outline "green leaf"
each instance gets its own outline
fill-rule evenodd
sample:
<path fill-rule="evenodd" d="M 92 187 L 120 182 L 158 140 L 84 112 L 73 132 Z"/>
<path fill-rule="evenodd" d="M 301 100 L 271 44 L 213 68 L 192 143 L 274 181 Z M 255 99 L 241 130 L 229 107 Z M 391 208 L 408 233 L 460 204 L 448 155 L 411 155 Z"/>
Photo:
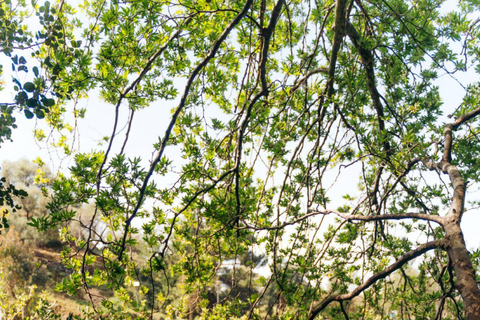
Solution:
<path fill-rule="evenodd" d="M 26 105 L 30 108 L 35 108 L 38 104 L 37 100 L 33 98 L 31 98 L 27 100 Z"/>
<path fill-rule="evenodd" d="M 25 109 L 24 112 L 27 119 L 32 119 L 34 116 L 34 114 L 30 111 L 27 109 Z"/>
<path fill-rule="evenodd" d="M 35 116 L 36 115 L 38 119 L 43 119 L 45 116 L 45 114 L 43 110 L 38 108 L 37 108 L 35 112 Z"/>
<path fill-rule="evenodd" d="M 48 107 L 53 106 L 55 105 L 55 101 L 54 99 L 44 98 L 40 101 L 42 102 L 44 106 Z"/>
<path fill-rule="evenodd" d="M 25 83 L 23 87 L 24 87 L 24 88 L 27 92 L 31 92 L 35 91 L 35 86 L 32 82 L 29 82 Z"/>
<path fill-rule="evenodd" d="M 27 92 L 22 91 L 20 92 L 16 95 L 15 99 L 17 103 L 22 104 L 28 99 L 28 97 L 26 93 Z"/>

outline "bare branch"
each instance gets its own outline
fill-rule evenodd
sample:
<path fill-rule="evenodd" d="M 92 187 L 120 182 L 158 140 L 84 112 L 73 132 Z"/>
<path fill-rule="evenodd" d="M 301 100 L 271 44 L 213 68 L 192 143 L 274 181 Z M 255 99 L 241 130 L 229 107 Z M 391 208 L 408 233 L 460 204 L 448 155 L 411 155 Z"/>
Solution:
<path fill-rule="evenodd" d="M 444 222 L 444 217 L 421 213 L 388 214 L 368 216 L 360 215 L 345 214 L 335 210 L 328 210 L 324 211 L 317 211 L 311 212 L 300 217 L 292 221 L 286 222 L 280 225 L 276 226 L 256 226 L 250 225 L 243 221 L 244 226 L 235 229 L 242 230 L 246 229 L 258 231 L 263 230 L 279 230 L 291 225 L 294 225 L 307 219 L 319 215 L 327 215 L 333 213 L 342 218 L 350 221 L 354 220 L 372 222 L 370 221 L 391 220 L 416 219 L 436 222 L 442 226 Z"/>
<path fill-rule="evenodd" d="M 304 220 L 317 215 L 323 215 L 331 213 L 329 212 L 312 212 L 308 214 L 307 214 L 292 221 L 281 224 L 283 225 L 274 226 L 270 226 L 258 227 L 250 225 L 244 222 L 244 226 L 236 228 L 236 229 L 241 230 L 246 229 L 258 231 L 263 230 L 279 230 L 284 228 L 290 225 L 293 225 L 303 221 Z"/>
<path fill-rule="evenodd" d="M 447 162 L 451 162 L 451 156 L 453 137 L 453 132 L 451 131 L 456 131 L 461 125 L 470 120 L 474 118 L 480 114 L 480 107 L 471 112 L 459 117 L 455 122 L 446 125 L 444 130 L 445 138 L 445 144 L 444 153 L 442 161 Z"/>
<path fill-rule="evenodd" d="M 452 130 L 457 130 L 459 126 L 463 124 L 471 119 L 475 118 L 476 116 L 480 115 L 480 107 L 460 117 L 453 123 L 451 125 Z"/>

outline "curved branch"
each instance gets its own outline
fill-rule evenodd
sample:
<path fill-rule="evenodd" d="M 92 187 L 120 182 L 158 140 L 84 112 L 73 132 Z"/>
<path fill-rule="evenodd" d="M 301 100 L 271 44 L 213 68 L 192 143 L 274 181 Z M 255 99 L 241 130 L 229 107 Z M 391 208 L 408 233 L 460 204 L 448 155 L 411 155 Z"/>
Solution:
<path fill-rule="evenodd" d="M 451 162 L 452 157 L 451 157 L 453 138 L 453 132 L 451 131 L 456 131 L 461 125 L 479 115 L 480 115 L 480 108 L 478 108 L 467 114 L 461 116 L 454 122 L 446 125 L 444 130 L 445 138 L 445 144 L 444 153 L 442 161 L 447 162 Z"/>
<path fill-rule="evenodd" d="M 346 28 L 346 32 L 360 56 L 364 67 L 367 78 L 367 83 L 374 108 L 375 108 L 377 115 L 378 124 L 381 136 L 385 135 L 385 130 L 384 113 L 383 106 L 381 102 L 380 95 L 376 86 L 375 74 L 374 67 L 374 57 L 371 51 L 362 46 L 362 40 L 360 35 L 351 22 L 347 22 Z M 385 150 L 387 157 L 391 155 L 392 150 L 390 144 L 387 139 L 383 139 L 383 146 Z"/>
<path fill-rule="evenodd" d="M 175 125 L 178 118 L 184 107 L 192 85 L 197 76 L 200 72 L 217 53 L 221 45 L 226 39 L 230 33 L 243 18 L 247 13 L 253 3 L 253 0 L 247 0 L 243 9 L 225 29 L 213 45 L 210 51 L 204 59 L 192 72 L 186 84 L 185 89 L 178 106 L 172 116 L 172 118 L 167 128 L 160 147 L 150 167 L 143 184 L 139 192 L 139 199 L 131 215 L 125 222 L 125 228 L 119 254 L 118 253 L 119 260 L 121 260 L 124 252 L 127 235 L 132 221 L 137 214 L 142 204 L 145 197 L 145 192 L 150 179 L 154 172 L 155 168 L 161 159 L 171 135 L 172 130 Z"/>
<path fill-rule="evenodd" d="M 375 274 L 368 279 L 360 285 L 355 289 L 349 293 L 330 296 L 325 299 L 314 308 L 311 312 L 308 319 L 312 320 L 323 310 L 331 303 L 335 301 L 339 302 L 352 299 L 367 289 L 377 281 L 387 277 L 389 275 L 395 271 L 399 269 L 408 262 L 433 249 L 440 248 L 443 244 L 443 240 L 435 240 L 422 245 L 415 249 L 405 254 L 399 259 L 394 263 L 389 266 L 383 270 Z"/>
<path fill-rule="evenodd" d="M 166 50 L 173 40 L 179 38 L 184 28 L 180 27 L 166 43 L 149 58 L 145 66 L 134 81 L 121 93 L 115 107 L 115 113 L 114 124 L 111 136 L 104 157 L 97 174 L 97 191 L 101 190 L 100 189 L 101 178 L 103 169 L 107 161 L 109 153 L 111 150 L 116 133 L 118 124 L 119 112 L 120 107 L 123 100 L 127 95 L 131 91 L 137 87 L 137 86 L 145 76 L 151 69 L 153 64 L 162 53 Z M 188 25 L 192 19 L 191 17 L 185 21 L 185 25 Z M 123 146 L 122 151 L 123 153 Z"/>
<path fill-rule="evenodd" d="M 469 113 L 464 115 L 460 117 L 453 123 L 451 125 L 452 130 L 457 130 L 459 126 L 472 119 L 479 115 L 480 115 L 480 108 L 477 108 Z"/>
<path fill-rule="evenodd" d="M 416 219 L 435 222 L 443 226 L 444 221 L 444 217 L 427 214 L 421 213 L 415 213 L 393 214 L 387 214 L 370 216 L 358 215 L 353 215 L 341 213 L 337 211 L 329 211 L 344 219 L 349 220 L 369 221 L 390 220 L 414 219 Z"/>

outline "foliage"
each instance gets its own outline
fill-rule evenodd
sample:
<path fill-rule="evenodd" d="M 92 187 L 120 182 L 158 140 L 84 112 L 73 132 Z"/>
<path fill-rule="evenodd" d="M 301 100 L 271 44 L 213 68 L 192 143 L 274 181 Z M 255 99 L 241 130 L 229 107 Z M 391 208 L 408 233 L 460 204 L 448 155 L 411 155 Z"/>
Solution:
<path fill-rule="evenodd" d="M 2 212 L 2 219 L 0 225 L 0 230 L 3 228 L 8 228 L 9 226 L 7 221 L 6 216 L 9 212 L 6 206 L 11 207 L 13 212 L 15 212 L 22 207 L 14 202 L 15 197 L 25 198 L 28 194 L 24 190 L 18 189 L 12 184 L 7 184 L 5 177 L 0 177 L 0 204 Z"/>
<path fill-rule="evenodd" d="M 1 266 L 2 272 L 5 278 L 4 283 L 4 288 L 8 290 L 10 295 L 15 297 L 21 294 L 29 284 L 35 283 L 41 286 L 44 286 L 49 275 L 46 267 L 42 268 L 32 257 L 31 253 L 22 245 L 22 241 L 15 229 L 11 229 L 5 237 L 2 238 L 2 247 L 0 253 L 2 260 Z"/>
<path fill-rule="evenodd" d="M 35 59 L 39 53 L 38 49 L 51 32 L 51 27 L 49 21 L 53 20 L 53 16 L 49 14 L 50 10 L 43 8 L 44 15 L 40 19 L 41 30 L 28 30 L 26 21 L 33 12 L 26 5 L 24 1 L 13 2 L 9 0 L 0 2 L 0 58 L 8 58 L 15 74 L 12 78 L 13 88 L 16 93 L 12 101 L 0 101 L 0 147 L 3 142 L 11 139 L 13 129 L 17 128 L 16 121 L 16 114 L 22 111 L 27 119 L 37 118 L 42 120 L 55 104 L 55 100 L 50 95 L 46 79 L 40 72 L 38 66 L 28 66 L 27 58 L 23 55 L 25 51 L 32 51 L 31 56 Z M 0 206 L 6 205 L 12 208 L 14 213 L 18 208 L 14 203 L 12 197 L 25 197 L 27 193 L 11 184 L 6 184 L 4 177 L 0 177 Z M 8 228 L 8 223 L 5 216 L 8 212 L 4 207 L 2 214 L 2 220 L 0 228 Z M 0 78 L 0 90 L 4 89 L 4 81 Z M 4 66 L 0 63 L 0 77 L 4 71 Z M 28 74 L 30 79 L 25 79 Z M 34 73 L 32 77 L 30 71 Z"/>
<path fill-rule="evenodd" d="M 147 1 L 118 1 L 90 0 L 77 7 L 67 2 L 35 4 L 32 9 L 43 31 L 32 33 L 9 2 L 2 3 L 3 25 L 13 25 L 11 33 L 19 47 L 4 50 L 18 72 L 34 72 L 29 82 L 14 78 L 15 102 L 4 104 L 7 127 L 13 128 L 13 111 L 23 111 L 27 118 L 45 118 L 57 140 L 52 143 L 72 159 L 72 166 L 51 183 L 52 195 L 45 214 L 30 217 L 30 224 L 41 230 L 61 230 L 63 264 L 72 271 L 56 288 L 73 295 L 85 291 L 97 316 L 115 315 L 115 319 L 167 317 L 232 318 L 312 319 L 319 317 L 334 319 L 386 318 L 393 310 L 403 317 L 476 319 L 480 308 L 480 294 L 477 284 L 478 259 L 468 253 L 460 226 L 463 215 L 473 205 L 467 192 L 478 185 L 479 84 L 466 85 L 460 107 L 443 104 L 437 80 L 444 74 L 454 78 L 467 70 L 478 72 L 478 3 L 464 0 L 450 12 L 439 0 L 343 0 Z M 76 105 L 91 95 L 113 109 L 113 132 L 98 150 L 75 152 L 67 139 L 75 131 L 64 118 L 71 111 L 75 121 L 99 106 L 91 102 L 84 110 Z M 130 153 L 138 113 L 159 105 L 155 126 L 166 132 L 153 140 L 153 158 Z M 219 277 L 229 292 L 218 304 L 211 294 Z M 225 262 L 242 259 L 242 267 L 229 269 L 230 283 L 220 273 Z M 265 256 L 269 270 L 259 276 L 256 256 Z M 30 47 L 38 66 L 15 53 Z M 8 140 L 10 131 L 1 129 L 0 134 Z M 172 293 L 169 289 L 179 286 L 181 291 Z M 72 222 L 83 231 L 73 231 Z M 126 131 L 120 135 L 123 120 Z M 88 214 L 79 216 L 89 206 Z"/>
<path fill-rule="evenodd" d="M 16 209 L 12 214 L 5 217 L 9 217 L 9 226 L 14 228 L 22 242 L 37 247 L 41 247 L 50 246 L 59 241 L 58 232 L 53 230 L 46 233 L 38 233 L 35 229 L 28 225 L 31 218 L 35 217 L 44 216 L 49 212 L 46 207 L 49 200 L 48 196 L 51 182 L 53 178 L 49 170 L 25 159 L 16 162 L 4 161 L 2 164 L 1 174 L 8 185 L 13 186 L 22 190 L 22 194 L 12 197 L 12 202 L 16 202 Z"/>
<path fill-rule="evenodd" d="M 40 233 L 35 229 L 28 225 L 30 217 L 41 216 L 47 214 L 45 207 L 48 201 L 44 193 L 48 193 L 48 177 L 52 178 L 49 172 L 42 171 L 38 166 L 26 160 L 22 160 L 15 162 L 3 161 L 1 174 L 10 186 L 14 185 L 28 191 L 28 197 L 24 196 L 11 197 L 18 204 L 15 211 L 8 214 L 8 225 L 0 236 L 0 313 L 4 319 L 61 319 L 62 317 L 59 306 L 51 300 L 52 292 L 41 291 L 53 286 L 63 277 L 67 275 L 59 260 L 54 258 L 60 254 L 54 252 L 61 246 L 57 231 L 51 230 L 47 232 Z"/>

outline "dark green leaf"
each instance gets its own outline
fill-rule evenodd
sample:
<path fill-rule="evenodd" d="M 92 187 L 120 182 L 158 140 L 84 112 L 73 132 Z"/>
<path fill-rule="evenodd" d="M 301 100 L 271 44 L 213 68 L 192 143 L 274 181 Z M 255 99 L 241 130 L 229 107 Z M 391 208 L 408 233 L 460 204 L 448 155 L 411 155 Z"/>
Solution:
<path fill-rule="evenodd" d="M 38 77 L 39 73 L 39 71 L 37 67 L 35 65 L 32 69 L 33 72 L 36 77 Z"/>
<path fill-rule="evenodd" d="M 22 91 L 18 93 L 15 98 L 16 102 L 20 104 L 24 103 L 28 98 L 27 93 L 23 91 Z"/>
<path fill-rule="evenodd" d="M 38 104 L 37 100 L 33 98 L 31 98 L 27 100 L 26 105 L 30 108 L 35 108 Z"/>
<path fill-rule="evenodd" d="M 32 119 L 34 116 L 34 114 L 30 111 L 27 109 L 25 109 L 24 112 L 27 119 Z"/>
<path fill-rule="evenodd" d="M 35 112 L 35 116 L 36 115 L 38 119 L 43 119 L 45 116 L 45 114 L 43 110 L 39 108 L 37 108 Z"/>
<path fill-rule="evenodd" d="M 32 82 L 29 82 L 25 83 L 23 87 L 24 87 L 24 88 L 27 92 L 31 92 L 35 91 L 35 86 Z"/>

